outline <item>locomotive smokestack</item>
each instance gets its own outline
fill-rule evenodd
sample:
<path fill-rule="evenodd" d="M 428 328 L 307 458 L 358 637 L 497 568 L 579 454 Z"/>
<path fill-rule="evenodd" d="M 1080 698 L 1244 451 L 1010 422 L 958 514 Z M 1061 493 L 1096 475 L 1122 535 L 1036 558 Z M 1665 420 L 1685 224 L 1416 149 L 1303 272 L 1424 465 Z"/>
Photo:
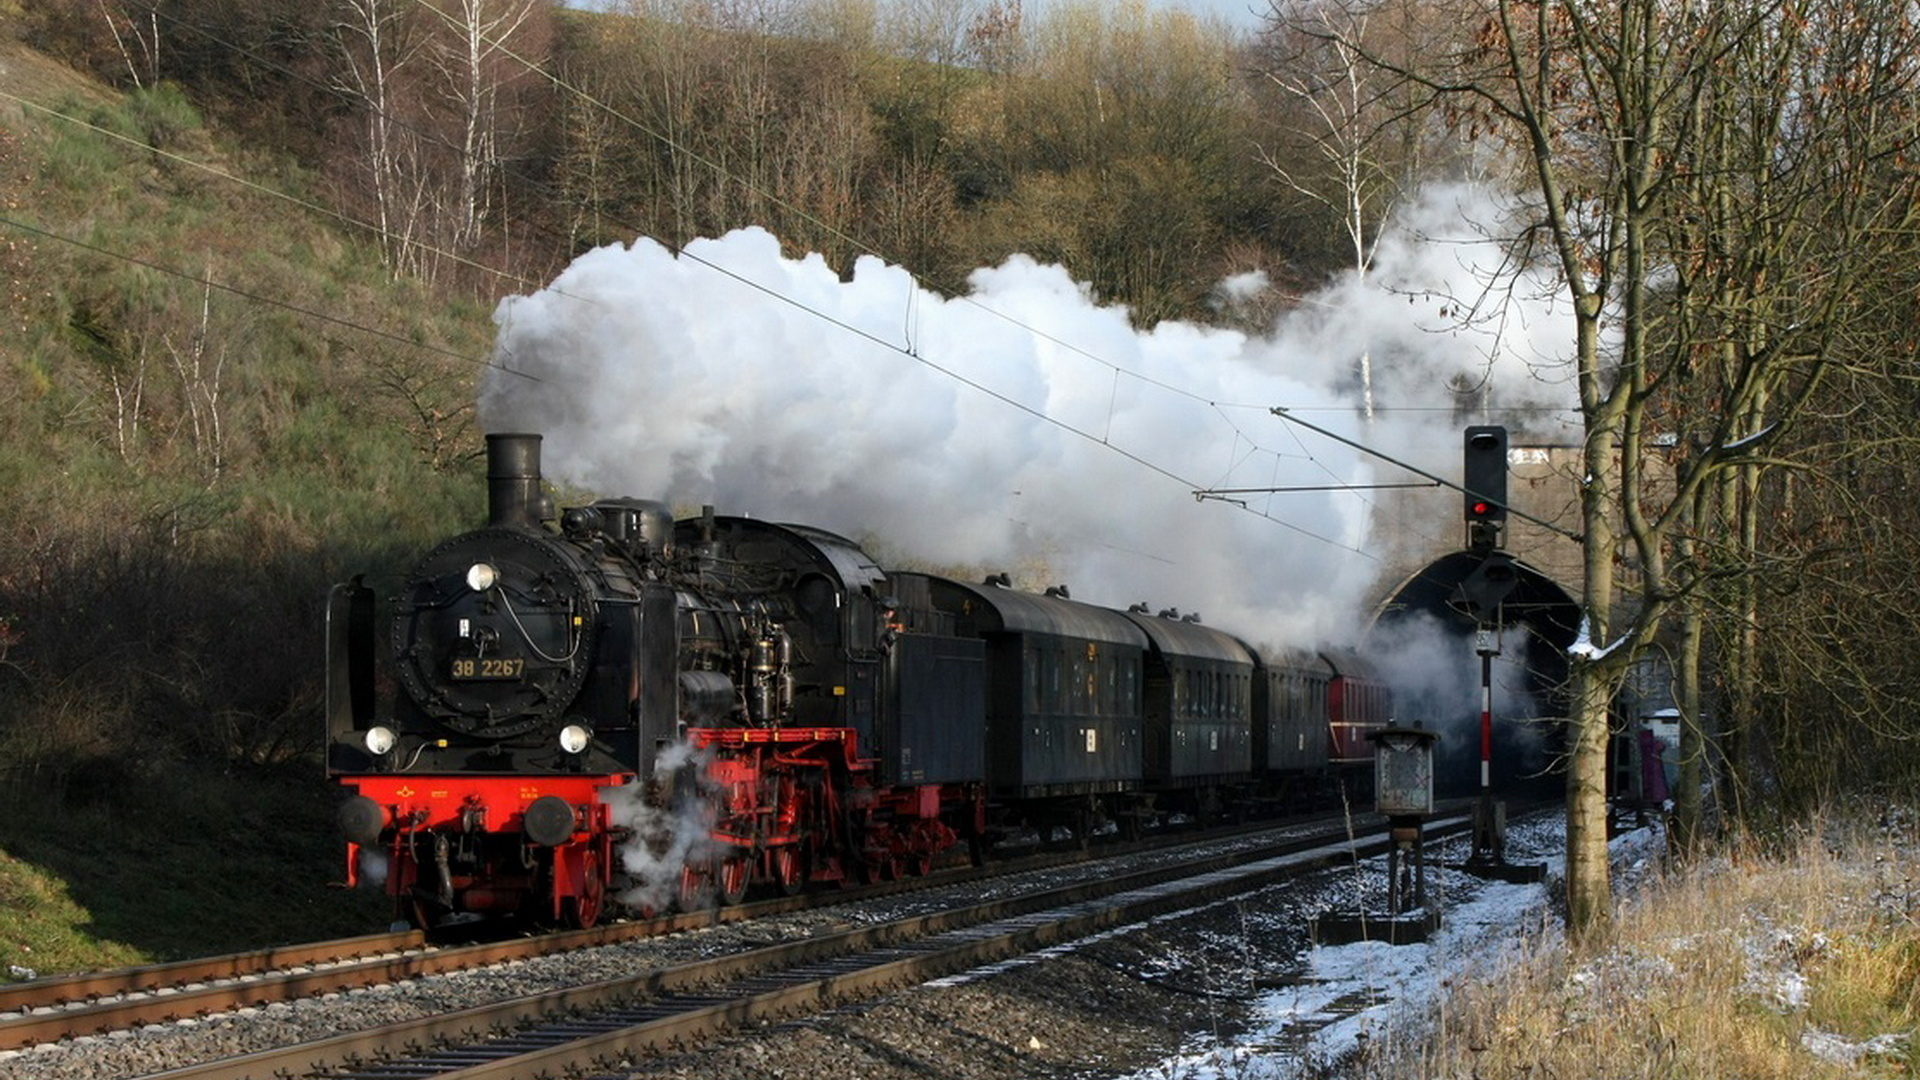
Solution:
<path fill-rule="evenodd" d="M 541 491 L 540 452 L 542 438 L 541 434 L 487 434 L 488 456 L 489 525 L 495 527 L 539 528 L 540 523 Z"/>

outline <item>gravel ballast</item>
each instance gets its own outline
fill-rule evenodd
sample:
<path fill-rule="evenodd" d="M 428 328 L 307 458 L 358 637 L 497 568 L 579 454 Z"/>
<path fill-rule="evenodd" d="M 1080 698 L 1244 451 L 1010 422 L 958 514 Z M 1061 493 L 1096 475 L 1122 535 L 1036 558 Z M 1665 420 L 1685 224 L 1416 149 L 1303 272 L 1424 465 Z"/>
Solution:
<path fill-rule="evenodd" d="M 623 1064 L 605 1075 L 638 1078 L 783 1077 L 988 1080 L 1017 1077 L 1101 1077 L 1149 1070 L 1197 1042 L 1218 1042 L 1245 1028 L 1257 993 L 1299 969 L 1311 914 L 1328 906 L 1346 906 L 1378 884 L 1379 870 L 1328 870 L 1301 884 L 1270 887 L 1240 898 L 981 971 L 928 983 L 825 1013 L 722 1035 L 686 1052 L 657 1054 Z M 940 902 L 937 895 L 917 894 L 458 973 L 0 1055 L 0 1080 L 121 1080 L 198 1062 L 477 1005 L 546 988 L 616 978 L 702 956 L 884 920 Z M 1113 871 L 1080 867 L 1057 872 L 1060 877 Z"/>

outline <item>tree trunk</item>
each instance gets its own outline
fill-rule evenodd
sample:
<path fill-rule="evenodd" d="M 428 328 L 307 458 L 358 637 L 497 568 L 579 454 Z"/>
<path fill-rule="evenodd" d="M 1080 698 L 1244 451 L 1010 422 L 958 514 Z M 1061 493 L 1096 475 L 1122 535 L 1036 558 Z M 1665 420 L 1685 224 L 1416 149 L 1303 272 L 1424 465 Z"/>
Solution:
<path fill-rule="evenodd" d="M 1580 315 L 1577 327 L 1581 391 L 1587 424 L 1583 453 L 1586 481 L 1581 490 L 1586 650 L 1576 649 L 1571 668 L 1573 695 L 1568 769 L 1566 869 L 1570 935 L 1578 943 L 1604 933 L 1610 921 L 1611 896 L 1607 841 L 1607 764 L 1612 692 L 1619 681 L 1617 673 L 1631 657 L 1613 648 L 1616 536 L 1613 512 L 1618 500 L 1620 464 L 1615 447 L 1619 412 L 1604 393 L 1600 361 L 1600 303 L 1589 295 L 1576 305 Z"/>

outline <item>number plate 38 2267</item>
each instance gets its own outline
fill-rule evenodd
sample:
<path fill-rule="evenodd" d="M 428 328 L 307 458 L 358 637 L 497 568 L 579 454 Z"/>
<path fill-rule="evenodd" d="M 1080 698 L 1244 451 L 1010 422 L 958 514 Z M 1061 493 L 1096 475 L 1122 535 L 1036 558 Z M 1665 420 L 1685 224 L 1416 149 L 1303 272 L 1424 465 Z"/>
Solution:
<path fill-rule="evenodd" d="M 515 680 L 523 677 L 525 661 L 521 658 L 489 657 L 456 657 L 451 662 L 449 675 L 453 680 Z"/>

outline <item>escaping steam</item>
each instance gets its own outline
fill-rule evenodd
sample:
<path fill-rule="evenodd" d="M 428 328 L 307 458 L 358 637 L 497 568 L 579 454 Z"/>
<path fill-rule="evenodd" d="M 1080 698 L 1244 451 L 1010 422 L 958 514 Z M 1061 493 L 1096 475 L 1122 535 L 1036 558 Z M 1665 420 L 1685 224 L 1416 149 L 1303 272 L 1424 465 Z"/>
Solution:
<path fill-rule="evenodd" d="M 712 856 L 713 799 L 702 797 L 708 754 L 683 741 L 663 748 L 655 759 L 653 774 L 601 793 L 614 825 L 630 831 L 619 849 L 620 867 L 630 884 L 616 899 L 633 910 L 658 913 L 670 910 L 679 899 L 684 867 L 702 865 Z"/>
<path fill-rule="evenodd" d="M 1413 477 L 1275 415 L 1273 407 L 1442 475 L 1457 471 L 1460 427 L 1488 403 L 1558 402 L 1557 354 L 1540 343 L 1571 340 L 1551 306 L 1508 288 L 1499 306 L 1471 307 L 1497 277 L 1498 247 L 1479 238 L 1501 212 L 1482 192 L 1438 189 L 1403 216 L 1369 277 L 1348 276 L 1296 305 L 1262 337 L 1174 322 L 1136 331 L 1124 308 L 1101 304 L 1063 270 L 1020 255 L 971 275 L 967 296 L 946 298 L 922 289 L 905 269 L 863 257 L 845 281 L 821 257 L 787 258 L 772 234 L 752 228 L 671 251 L 648 238 L 584 253 L 546 290 L 500 302 L 496 356 L 479 401 L 485 429 L 543 432 L 549 473 L 603 494 L 642 496 L 830 529 L 873 545 L 883 561 L 1015 571 L 1027 588 L 1067 583 L 1078 600 L 1177 609 L 1273 647 L 1349 641 L 1386 568 L 1376 530 L 1457 533 L 1457 500 L 1435 492 L 1431 516 L 1383 521 L 1367 484 Z M 1361 419 L 1360 357 L 1368 356 L 1376 418 Z M 1226 283 L 1220 295 L 1239 299 L 1264 283 L 1250 276 Z M 1202 500 L 1195 489 L 1254 489 Z"/>
<path fill-rule="evenodd" d="M 1478 720 L 1486 701 L 1479 661 L 1470 632 L 1423 613 L 1376 626 L 1368 641 L 1369 650 L 1392 658 L 1390 674 L 1397 718 L 1402 723 L 1444 727 L 1446 735 L 1435 748 L 1436 784 L 1445 792 L 1465 792 L 1478 788 L 1481 747 Z M 1537 682 L 1528 672 L 1530 650 L 1536 646 L 1522 625 L 1508 626 L 1498 641 L 1499 653 L 1492 658 L 1490 678 L 1495 786 L 1502 790 L 1540 778 L 1555 765 L 1549 729 L 1530 720 L 1551 714 L 1529 689 Z"/>

